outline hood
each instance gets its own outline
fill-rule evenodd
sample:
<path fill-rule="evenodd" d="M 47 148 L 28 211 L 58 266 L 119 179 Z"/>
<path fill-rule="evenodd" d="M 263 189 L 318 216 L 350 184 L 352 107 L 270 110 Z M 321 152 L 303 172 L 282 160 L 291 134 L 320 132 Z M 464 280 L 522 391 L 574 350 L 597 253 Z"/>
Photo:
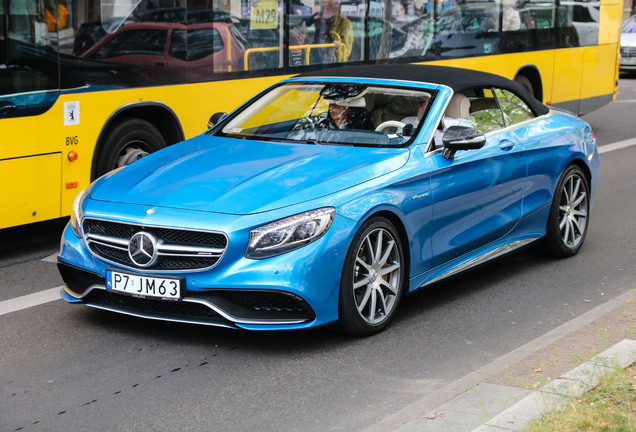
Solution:
<path fill-rule="evenodd" d="M 97 200 L 177 208 L 231 214 L 249 214 L 269 211 L 326 196 L 390 172 L 404 165 L 408 159 L 409 148 L 378 148 L 279 143 L 216 137 L 201 135 L 148 156 L 96 183 L 91 190 L 90 197 Z"/>
<path fill-rule="evenodd" d="M 621 47 L 636 47 L 636 33 L 623 33 L 621 34 L 620 43 Z"/>

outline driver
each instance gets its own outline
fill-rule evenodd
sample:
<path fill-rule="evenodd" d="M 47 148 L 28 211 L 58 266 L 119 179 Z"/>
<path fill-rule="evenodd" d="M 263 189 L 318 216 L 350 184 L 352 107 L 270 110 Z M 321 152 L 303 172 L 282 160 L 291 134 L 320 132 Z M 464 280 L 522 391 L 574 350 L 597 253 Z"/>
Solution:
<path fill-rule="evenodd" d="M 365 101 L 363 97 L 358 97 L 341 100 L 333 100 L 329 101 L 329 106 L 327 120 L 320 126 L 331 129 L 357 129 L 374 130 L 374 126 L 370 118 L 370 114 L 365 108 Z"/>

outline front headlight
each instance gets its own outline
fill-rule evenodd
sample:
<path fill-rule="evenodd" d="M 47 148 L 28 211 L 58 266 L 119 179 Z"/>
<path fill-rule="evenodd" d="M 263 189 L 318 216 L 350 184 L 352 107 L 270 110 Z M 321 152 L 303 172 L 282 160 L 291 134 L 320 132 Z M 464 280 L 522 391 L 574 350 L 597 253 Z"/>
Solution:
<path fill-rule="evenodd" d="M 258 259 L 272 257 L 304 246 L 318 239 L 327 232 L 333 221 L 335 214 L 335 208 L 325 207 L 300 214 L 267 224 L 250 231 L 249 241 L 245 256 L 249 258 Z"/>
<path fill-rule="evenodd" d="M 75 235 L 80 239 L 82 235 L 80 226 L 82 215 L 82 205 L 83 199 L 86 194 L 88 188 L 85 188 L 77 195 L 73 203 L 71 218 L 70 219 L 71 227 Z"/>

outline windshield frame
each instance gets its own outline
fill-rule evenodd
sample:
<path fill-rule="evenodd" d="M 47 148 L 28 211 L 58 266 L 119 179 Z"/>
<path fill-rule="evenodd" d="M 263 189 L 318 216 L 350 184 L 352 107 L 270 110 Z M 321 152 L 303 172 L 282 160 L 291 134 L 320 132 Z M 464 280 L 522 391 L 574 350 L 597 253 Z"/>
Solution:
<path fill-rule="evenodd" d="M 277 142 L 293 144 L 346 146 L 380 148 L 404 148 L 420 142 L 419 136 L 423 126 L 427 123 L 433 107 L 439 95 L 439 85 L 431 83 L 396 80 L 381 80 L 368 78 L 344 77 L 295 77 L 276 83 L 252 98 L 228 115 L 206 132 L 207 135 L 235 139 Z M 430 94 L 430 99 L 421 119 L 410 137 L 404 142 L 397 144 L 376 143 L 344 142 L 309 140 L 298 140 L 257 135 L 251 136 L 244 135 L 238 136 L 232 133 L 224 132 L 228 124 L 234 121 L 273 91 L 281 87 L 289 84 L 325 86 L 331 84 L 365 85 L 369 87 L 395 89 L 400 93 L 411 90 L 414 96 L 418 93 L 426 93 Z"/>

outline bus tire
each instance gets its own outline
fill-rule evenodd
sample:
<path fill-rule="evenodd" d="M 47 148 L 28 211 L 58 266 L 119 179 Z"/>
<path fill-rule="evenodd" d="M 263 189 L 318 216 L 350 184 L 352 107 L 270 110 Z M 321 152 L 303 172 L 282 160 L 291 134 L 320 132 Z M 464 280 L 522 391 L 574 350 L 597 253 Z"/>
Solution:
<path fill-rule="evenodd" d="M 514 81 L 521 85 L 527 90 L 530 95 L 534 97 L 535 96 L 534 91 L 534 89 L 531 81 L 527 76 L 523 75 L 519 75 L 514 78 Z"/>
<path fill-rule="evenodd" d="M 151 153 L 166 147 L 166 143 L 164 138 L 156 127 L 147 121 L 139 119 L 129 119 L 118 123 L 110 130 L 105 138 L 103 147 L 96 162 L 96 178 L 112 170 L 129 164 Z"/>

